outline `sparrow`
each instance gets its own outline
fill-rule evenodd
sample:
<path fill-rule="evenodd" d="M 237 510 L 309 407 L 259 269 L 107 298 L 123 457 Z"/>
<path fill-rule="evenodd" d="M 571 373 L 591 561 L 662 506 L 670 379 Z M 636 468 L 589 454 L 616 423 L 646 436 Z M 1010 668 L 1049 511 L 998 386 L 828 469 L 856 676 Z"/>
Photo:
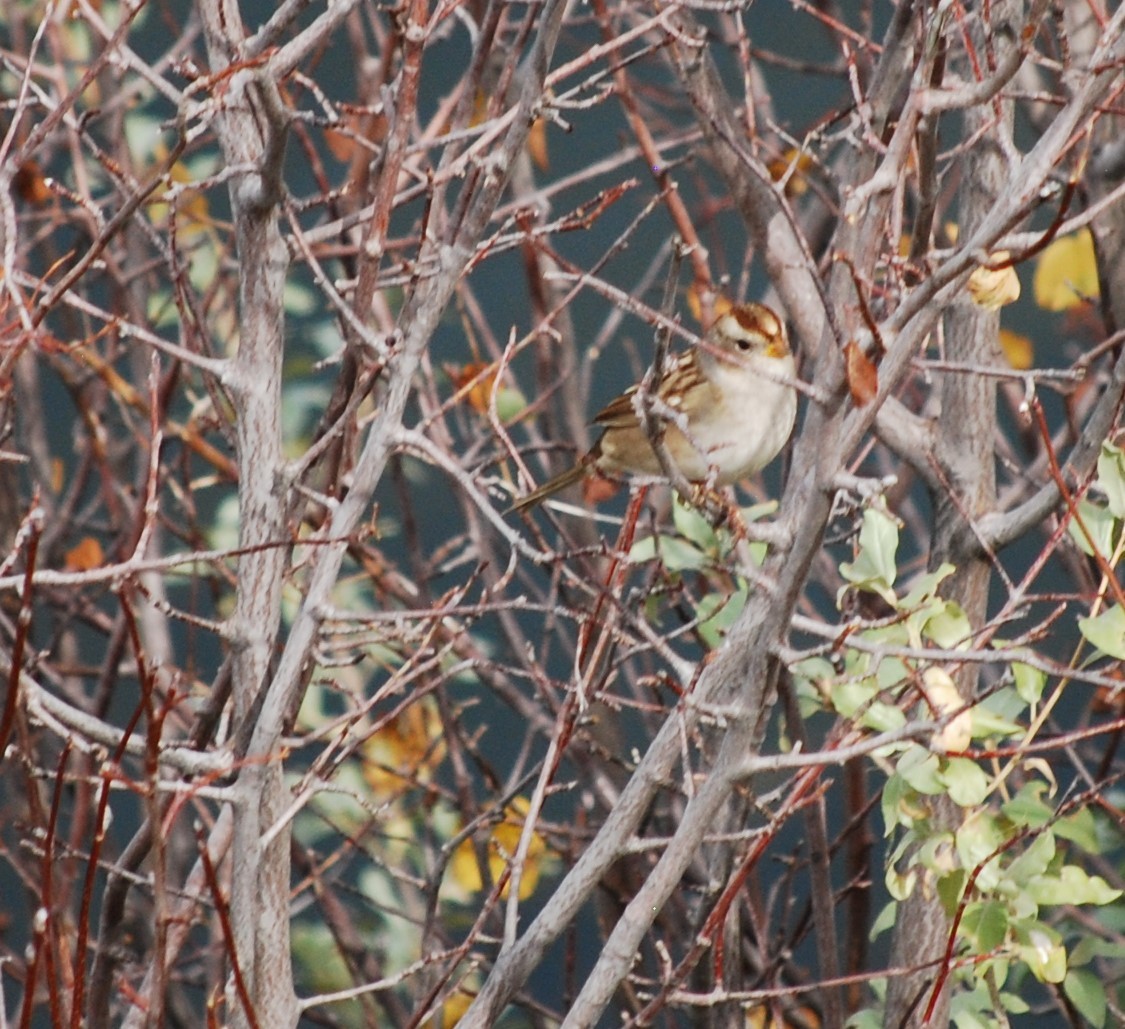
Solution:
<path fill-rule="evenodd" d="M 667 453 L 675 467 L 693 484 L 731 485 L 764 468 L 778 454 L 791 435 L 797 411 L 796 368 L 783 322 L 771 308 L 754 302 L 733 306 L 719 316 L 700 344 L 680 355 L 661 379 L 656 394 L 660 401 L 652 411 Z M 637 476 L 658 477 L 664 472 L 634 405 L 635 385 L 608 404 L 593 420 L 604 431 L 593 447 L 572 466 L 517 501 L 510 510 L 524 511 L 588 474 L 595 472 L 606 477 Z"/>

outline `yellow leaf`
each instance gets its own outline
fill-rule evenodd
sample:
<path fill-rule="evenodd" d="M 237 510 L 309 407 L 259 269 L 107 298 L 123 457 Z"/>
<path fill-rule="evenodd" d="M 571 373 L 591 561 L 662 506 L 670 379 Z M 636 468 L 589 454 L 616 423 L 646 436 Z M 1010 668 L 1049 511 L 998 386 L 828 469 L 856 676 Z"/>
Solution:
<path fill-rule="evenodd" d="M 987 310 L 994 310 L 1011 303 L 1020 297 L 1020 284 L 1014 268 L 1006 264 L 1010 257 L 1008 251 L 998 251 L 990 256 L 990 263 L 1003 266 L 994 268 L 986 266 L 978 267 L 969 278 L 968 287 L 970 295 L 974 303 Z"/>
<path fill-rule="evenodd" d="M 999 342 L 1002 350 L 1011 367 L 1017 370 L 1027 370 L 1033 365 L 1033 346 L 1031 340 L 1027 337 L 1006 329 L 1001 329 L 999 335 Z"/>
<path fill-rule="evenodd" d="M 374 794 L 380 799 L 390 799 L 410 788 L 428 783 L 446 755 L 442 724 L 436 701 L 427 696 L 409 706 L 384 725 L 362 745 L 363 774 Z"/>
<path fill-rule="evenodd" d="M 441 1009 L 441 1029 L 452 1029 L 457 1025 L 468 1009 L 475 996 L 459 989 L 443 1003 Z"/>
<path fill-rule="evenodd" d="M 1097 298 L 1099 294 L 1098 274 L 1092 236 L 1088 230 L 1084 229 L 1076 233 L 1057 239 L 1046 248 L 1038 260 L 1033 283 L 1036 302 L 1047 311 L 1063 311 Z"/>
<path fill-rule="evenodd" d="M 774 1019 L 767 1006 L 761 1005 L 747 1009 L 745 1024 L 748 1029 L 790 1029 L 790 1027 L 815 1027 L 820 1026 L 819 1016 L 812 1008 L 803 1006 L 794 1009 L 793 1013 L 796 1017 L 791 1020 L 785 1020 L 784 1015 L 781 1022 Z"/>
<path fill-rule="evenodd" d="M 169 179 L 179 191 L 176 195 L 175 204 L 178 231 L 185 235 L 197 235 L 212 224 L 207 198 L 203 192 L 189 187 L 196 180 L 190 168 L 183 161 L 176 161 L 167 173 Z M 169 190 L 156 192 L 148 205 L 150 217 L 154 224 L 162 228 L 168 225 L 170 216 Z M 158 163 L 167 157 L 167 148 L 161 142 L 154 149 L 154 158 Z"/>
<path fill-rule="evenodd" d="M 494 883 L 500 880 L 517 850 L 529 805 L 525 798 L 516 797 L 507 808 L 504 820 L 493 828 L 487 843 L 489 874 Z M 469 837 L 458 846 L 450 862 L 451 875 L 462 888 L 474 893 L 483 889 L 483 882 L 477 860 L 473 840 Z M 533 831 L 520 877 L 519 898 L 523 900 L 531 896 L 537 885 L 544 861 L 548 858 L 546 840 L 538 833 Z M 509 893 L 507 882 L 501 893 L 505 899 Z"/>

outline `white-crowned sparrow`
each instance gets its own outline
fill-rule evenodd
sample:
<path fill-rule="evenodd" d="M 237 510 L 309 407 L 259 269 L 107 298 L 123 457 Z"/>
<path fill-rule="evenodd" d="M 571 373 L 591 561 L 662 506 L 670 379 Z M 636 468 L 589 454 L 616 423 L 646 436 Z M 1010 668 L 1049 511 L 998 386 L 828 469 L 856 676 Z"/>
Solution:
<path fill-rule="evenodd" d="M 701 484 L 730 485 L 763 468 L 778 454 L 792 432 L 796 414 L 795 366 L 783 321 L 766 305 L 750 303 L 731 307 L 718 318 L 700 345 L 680 355 L 662 378 L 656 394 L 668 414 L 653 411 L 669 458 L 686 479 Z M 604 430 L 595 445 L 571 467 L 514 503 L 513 510 L 525 510 L 592 471 L 611 477 L 627 474 L 653 476 L 662 474 L 660 463 L 634 405 L 634 386 L 606 406 L 594 419 Z"/>

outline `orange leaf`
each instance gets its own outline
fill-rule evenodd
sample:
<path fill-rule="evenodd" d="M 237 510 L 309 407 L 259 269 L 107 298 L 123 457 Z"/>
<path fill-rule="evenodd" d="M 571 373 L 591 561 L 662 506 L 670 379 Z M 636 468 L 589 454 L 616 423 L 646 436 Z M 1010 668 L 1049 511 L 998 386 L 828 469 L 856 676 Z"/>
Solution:
<path fill-rule="evenodd" d="M 532 125 L 528 135 L 526 144 L 528 152 L 536 166 L 543 171 L 549 170 L 549 157 L 547 145 L 546 121 L 542 118 L 538 118 Z"/>
<path fill-rule="evenodd" d="M 98 540 L 88 535 L 82 539 L 71 549 L 66 553 L 64 561 L 67 570 L 81 572 L 100 567 L 104 562 L 104 552 Z"/>
<path fill-rule="evenodd" d="M 481 414 L 487 414 L 489 407 L 489 400 L 497 373 L 495 365 L 481 362 L 471 362 L 459 367 L 447 364 L 446 370 L 459 394 L 476 411 Z"/>
<path fill-rule="evenodd" d="M 687 293 L 687 304 L 692 317 L 698 322 L 703 323 L 703 306 L 700 294 L 701 288 L 699 282 L 693 282 L 689 287 Z M 732 301 L 719 293 L 712 296 L 712 320 L 716 319 L 727 312 L 734 306 Z"/>
<path fill-rule="evenodd" d="M 855 340 L 850 340 L 845 347 L 846 371 L 849 390 L 853 401 L 858 406 L 863 407 L 874 398 L 878 391 L 878 377 L 876 365 L 863 351 Z"/>

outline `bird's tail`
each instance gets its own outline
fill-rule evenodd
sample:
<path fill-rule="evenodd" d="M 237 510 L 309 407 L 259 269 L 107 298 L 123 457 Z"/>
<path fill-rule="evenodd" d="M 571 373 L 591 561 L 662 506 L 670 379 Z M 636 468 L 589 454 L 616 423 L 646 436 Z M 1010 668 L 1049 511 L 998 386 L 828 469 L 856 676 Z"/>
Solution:
<path fill-rule="evenodd" d="M 587 472 L 591 460 L 587 457 L 546 482 L 514 503 L 506 513 L 519 512 L 525 511 L 536 505 L 548 497 L 583 478 Z"/>

